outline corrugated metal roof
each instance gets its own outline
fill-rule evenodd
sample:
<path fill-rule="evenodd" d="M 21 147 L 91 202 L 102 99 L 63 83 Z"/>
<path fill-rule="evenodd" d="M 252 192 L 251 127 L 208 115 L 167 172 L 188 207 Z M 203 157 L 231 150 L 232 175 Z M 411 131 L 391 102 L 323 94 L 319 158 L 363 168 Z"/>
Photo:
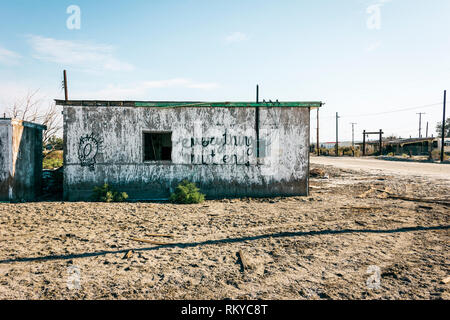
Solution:
<path fill-rule="evenodd" d="M 18 125 L 31 128 L 43 130 L 43 131 L 47 130 L 47 127 L 44 125 L 36 123 L 26 121 L 18 119 L 10 118 L 0 118 L 0 124 L 7 124 Z"/>
<path fill-rule="evenodd" d="M 55 100 L 57 105 L 66 106 L 77 106 L 120 107 L 159 107 L 164 108 L 187 107 L 217 107 L 219 108 L 228 107 L 232 108 L 237 107 L 292 107 L 315 108 L 321 107 L 324 103 L 316 101 L 310 102 L 274 102 L 270 101 L 257 103 L 253 102 L 201 102 L 183 101 L 179 102 L 175 101 L 111 101 L 89 100 Z"/>

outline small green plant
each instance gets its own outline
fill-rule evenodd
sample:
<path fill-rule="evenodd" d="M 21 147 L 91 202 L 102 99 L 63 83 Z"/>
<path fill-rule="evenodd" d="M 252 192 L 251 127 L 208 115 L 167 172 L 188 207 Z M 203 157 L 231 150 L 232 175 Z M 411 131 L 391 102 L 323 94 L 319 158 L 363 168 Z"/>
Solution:
<path fill-rule="evenodd" d="M 115 190 L 107 184 L 102 185 L 104 186 L 99 187 L 95 187 L 93 191 L 93 200 L 99 202 L 123 202 L 127 200 L 128 198 L 128 194 L 124 192 L 119 192 Z"/>
<path fill-rule="evenodd" d="M 59 168 L 63 166 L 63 152 L 58 150 L 57 151 L 53 151 L 49 152 L 45 151 L 43 153 L 43 169 L 55 169 Z"/>
<path fill-rule="evenodd" d="M 174 193 L 172 193 L 169 200 L 173 203 L 184 204 L 191 204 L 200 203 L 205 200 L 205 195 L 199 192 L 200 191 L 194 183 L 184 180 L 177 186 Z"/>
<path fill-rule="evenodd" d="M 59 168 L 63 166 L 63 161 L 60 159 L 43 159 L 43 169 L 52 169 Z"/>

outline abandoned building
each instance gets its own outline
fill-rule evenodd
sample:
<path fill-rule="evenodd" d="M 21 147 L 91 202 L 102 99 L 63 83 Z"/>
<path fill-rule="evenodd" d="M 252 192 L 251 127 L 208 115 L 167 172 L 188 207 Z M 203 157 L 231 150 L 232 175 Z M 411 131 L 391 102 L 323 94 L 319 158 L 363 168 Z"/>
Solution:
<path fill-rule="evenodd" d="M 392 153 L 398 155 L 406 154 L 417 155 L 429 155 L 432 151 L 438 147 L 438 139 L 433 137 L 429 138 L 421 138 L 399 139 L 393 140 L 386 142 L 385 151 L 387 153 Z"/>
<path fill-rule="evenodd" d="M 205 103 L 199 102 L 153 102 L 56 100 L 57 105 L 63 106 L 64 139 L 64 199 L 73 201 L 89 199 L 94 187 L 108 183 L 117 190 L 127 192 L 132 200 L 148 200 L 167 199 L 181 181 L 185 179 L 192 181 L 210 198 L 235 197 L 252 197 L 308 195 L 310 109 L 322 107 L 322 102 L 276 102 L 272 103 L 228 102 Z"/>
<path fill-rule="evenodd" d="M 31 201 L 36 200 L 41 190 L 42 170 L 42 140 L 43 132 L 47 128 L 39 124 L 8 118 L 0 118 L 0 201 Z"/>

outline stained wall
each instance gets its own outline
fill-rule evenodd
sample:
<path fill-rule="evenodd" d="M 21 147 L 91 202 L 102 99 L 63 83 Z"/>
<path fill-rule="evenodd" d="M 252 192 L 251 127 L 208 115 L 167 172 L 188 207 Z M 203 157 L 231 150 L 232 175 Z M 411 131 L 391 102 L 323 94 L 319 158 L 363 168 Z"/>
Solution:
<path fill-rule="evenodd" d="M 255 197 L 297 195 L 306 195 L 308 190 L 309 142 L 309 109 L 289 107 L 261 107 L 259 113 L 259 159 L 257 158 L 256 127 L 256 108 L 182 107 L 165 108 L 157 107 L 108 107 L 64 106 L 64 195 L 67 200 L 88 200 L 94 187 L 106 183 L 128 193 L 131 199 L 166 199 L 181 180 L 187 179 L 196 183 L 209 198 L 235 197 Z M 145 162 L 143 154 L 143 132 L 171 132 L 172 146 L 172 160 Z"/>

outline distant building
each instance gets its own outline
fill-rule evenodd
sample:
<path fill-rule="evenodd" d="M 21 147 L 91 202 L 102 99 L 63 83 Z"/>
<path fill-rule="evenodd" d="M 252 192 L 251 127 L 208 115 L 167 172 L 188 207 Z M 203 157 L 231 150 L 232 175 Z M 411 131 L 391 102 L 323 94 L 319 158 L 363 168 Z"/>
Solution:
<path fill-rule="evenodd" d="M 444 138 L 444 152 L 446 153 L 450 153 L 450 138 Z M 437 146 L 439 150 L 441 150 L 442 140 L 441 138 L 437 138 Z"/>
<path fill-rule="evenodd" d="M 393 153 L 397 155 L 407 154 L 416 155 L 429 155 L 432 151 L 434 149 L 438 148 L 438 139 L 432 137 L 430 138 L 417 138 L 403 139 L 399 139 L 383 142 L 384 153 Z"/>
<path fill-rule="evenodd" d="M 321 142 L 320 144 L 320 148 L 331 149 L 335 148 L 336 144 L 336 142 Z M 352 147 L 352 142 L 350 141 L 342 141 L 344 142 L 338 141 L 339 147 Z M 356 146 L 356 143 L 355 144 Z"/>
<path fill-rule="evenodd" d="M 42 171 L 42 140 L 43 132 L 47 127 L 38 124 L 9 118 L 0 118 L 0 201 L 30 201 L 35 200 L 41 191 Z"/>

